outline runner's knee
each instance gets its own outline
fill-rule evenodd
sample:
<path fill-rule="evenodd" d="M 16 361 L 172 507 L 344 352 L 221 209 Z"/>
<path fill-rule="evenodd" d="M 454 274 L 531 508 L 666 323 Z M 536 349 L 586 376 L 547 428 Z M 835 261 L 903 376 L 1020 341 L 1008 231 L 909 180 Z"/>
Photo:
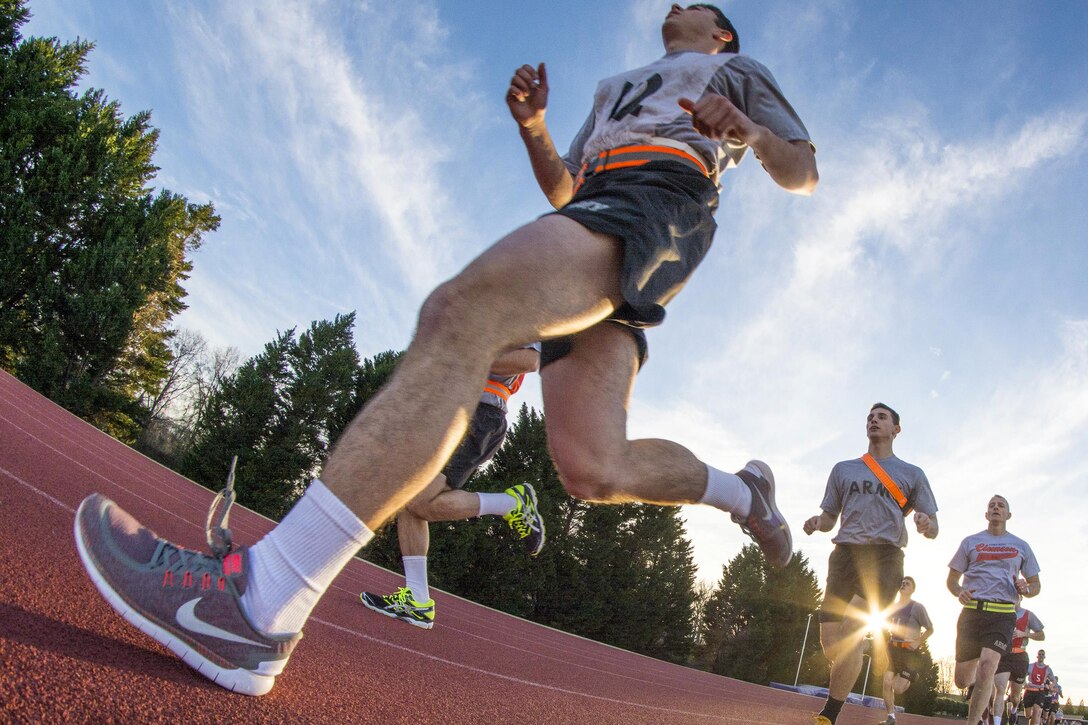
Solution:
<path fill-rule="evenodd" d="M 486 296 L 486 286 L 475 285 L 459 276 L 440 285 L 430 293 L 420 309 L 415 336 L 416 340 L 440 341 L 442 345 L 468 352 L 477 352 L 494 357 L 492 350 L 500 350 L 514 342 L 507 340 L 507 329 L 493 312 L 496 305 L 494 300 Z"/>
<path fill-rule="evenodd" d="M 560 480 L 567 492 L 573 497 L 590 502 L 606 503 L 619 500 L 624 487 L 621 482 L 622 466 L 611 466 L 600 460 L 595 460 L 591 457 L 576 454 L 556 455 L 552 454 Z"/>

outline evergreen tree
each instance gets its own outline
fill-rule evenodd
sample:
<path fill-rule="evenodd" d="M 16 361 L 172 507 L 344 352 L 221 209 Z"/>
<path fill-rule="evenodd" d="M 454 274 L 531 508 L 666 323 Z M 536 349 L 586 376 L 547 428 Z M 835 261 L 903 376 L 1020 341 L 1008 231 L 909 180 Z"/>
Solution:
<path fill-rule="evenodd" d="M 277 520 L 287 511 L 315 475 L 327 454 L 334 430 L 356 407 L 354 394 L 358 383 L 358 359 L 351 330 L 354 313 L 315 323 L 297 339 L 292 329 L 266 345 L 264 352 L 246 362 L 207 402 L 198 423 L 195 444 L 182 461 L 183 473 L 211 488 L 220 488 L 234 454 L 239 457 L 235 486 L 239 502 Z"/>
<path fill-rule="evenodd" d="M 939 668 L 933 659 L 927 643 L 923 643 L 919 651 L 922 664 L 918 676 L 901 699 L 900 703 L 907 712 L 920 715 L 933 715 L 936 709 L 939 686 Z"/>
<path fill-rule="evenodd" d="M 800 652 L 809 614 L 814 613 L 820 603 L 820 591 L 806 557 L 797 552 L 787 567 L 776 569 L 768 568 L 762 553 L 756 545 L 748 544 L 725 566 L 717 590 L 711 595 L 703 616 L 703 644 L 698 659 L 702 667 L 716 673 L 761 684 L 772 681 L 793 682 L 800 659 L 802 678 L 809 682 L 826 681 L 827 665 L 819 651 L 818 629 L 811 625 L 804 653 Z"/>
<path fill-rule="evenodd" d="M 548 453 L 543 415 L 523 404 L 504 444 L 491 463 L 470 480 L 466 488 L 476 491 L 499 491 L 523 481 L 535 486 L 547 530 L 547 544 L 537 559 L 531 558 L 500 517 L 432 524 L 429 573 L 431 585 L 501 610 L 574 633 L 645 654 L 683 663 L 689 658 L 693 640 L 694 562 L 676 509 L 642 505 L 600 506 L 573 499 L 563 489 Z M 384 529 L 362 555 L 397 572 L 402 570 L 394 525 Z"/>
<path fill-rule="evenodd" d="M 89 89 L 80 96 L 74 91 L 93 45 L 87 42 L 62 43 L 56 39 L 22 38 L 19 31 L 29 14 L 22 0 L 1 0 L 0 11 L 0 195 L 0 364 L 36 389 L 123 440 L 132 442 L 146 414 L 138 398 L 164 378 L 169 357 L 167 322 L 184 307 L 182 282 L 192 267 L 186 257 L 219 222 L 211 204 L 195 205 L 168 191 L 153 192 L 147 187 L 158 169 L 151 163 L 159 132 L 149 126 L 150 114 L 144 111 L 126 119 L 101 90 Z"/>

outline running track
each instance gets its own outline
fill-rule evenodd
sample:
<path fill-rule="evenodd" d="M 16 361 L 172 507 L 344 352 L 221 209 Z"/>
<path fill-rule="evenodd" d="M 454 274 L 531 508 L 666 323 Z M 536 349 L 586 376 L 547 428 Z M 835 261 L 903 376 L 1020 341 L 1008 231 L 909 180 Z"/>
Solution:
<path fill-rule="evenodd" d="M 213 493 L 143 457 L 66 412 L 0 370 L 0 721 L 23 723 L 95 722 L 426 723 L 531 723 L 564 724 L 645 723 L 807 725 L 821 703 L 815 698 L 771 689 L 665 663 L 539 626 L 437 591 L 438 618 L 434 630 L 420 630 L 366 611 L 356 598 L 361 590 L 391 590 L 400 577 L 358 559 L 347 567 L 315 610 L 303 639 L 271 694 L 258 699 L 232 694 L 210 683 L 115 615 L 94 590 L 78 561 L 71 532 L 75 508 L 88 493 L 101 491 L 165 537 L 183 545 L 203 549 L 203 525 Z M 236 543 L 253 543 L 271 528 L 271 522 L 235 505 L 230 522 Z M 839 725 L 870 725 L 880 719 L 880 712 L 847 705 Z M 902 725 L 953 721 L 902 715 Z"/>

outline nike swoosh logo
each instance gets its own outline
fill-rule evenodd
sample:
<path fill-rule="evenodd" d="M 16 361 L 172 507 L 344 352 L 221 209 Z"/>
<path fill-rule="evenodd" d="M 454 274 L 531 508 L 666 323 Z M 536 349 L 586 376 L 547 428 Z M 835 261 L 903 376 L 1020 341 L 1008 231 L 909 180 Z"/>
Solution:
<path fill-rule="evenodd" d="M 201 597 L 197 597 L 181 605 L 176 612 L 176 620 L 184 628 L 194 633 L 212 637 L 231 642 L 242 644 L 248 644 L 265 648 L 272 648 L 268 645 L 248 639 L 205 622 L 196 616 L 195 611 L 197 604 L 201 601 Z"/>

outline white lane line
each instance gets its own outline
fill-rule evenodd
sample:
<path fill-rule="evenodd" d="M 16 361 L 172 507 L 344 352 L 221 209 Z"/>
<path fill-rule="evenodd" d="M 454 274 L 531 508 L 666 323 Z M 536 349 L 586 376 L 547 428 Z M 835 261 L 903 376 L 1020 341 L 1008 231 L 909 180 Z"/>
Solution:
<path fill-rule="evenodd" d="M 659 712 L 731 723 L 743 723 L 761 725 L 781 725 L 775 721 L 755 720 L 750 716 L 735 718 L 650 705 L 577 691 L 533 681 L 484 669 L 423 652 L 350 629 L 316 617 L 311 617 L 310 621 L 319 623 L 344 633 L 445 664 L 519 684 L 551 691 L 615 704 L 631 706 Z"/>
<path fill-rule="evenodd" d="M 36 487 L 10 471 L 0 466 L 0 474 L 4 475 L 27 488 L 74 515 L 76 510 L 44 491 Z"/>

